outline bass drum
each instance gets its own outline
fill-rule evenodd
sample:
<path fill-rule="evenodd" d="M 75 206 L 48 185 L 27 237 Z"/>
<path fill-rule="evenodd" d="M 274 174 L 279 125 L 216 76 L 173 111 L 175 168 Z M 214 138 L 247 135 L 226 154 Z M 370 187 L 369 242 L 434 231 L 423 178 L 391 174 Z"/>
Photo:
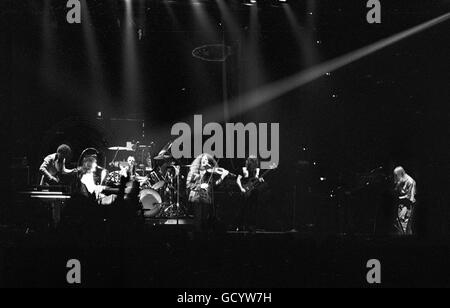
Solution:
<path fill-rule="evenodd" d="M 146 189 L 142 190 L 139 197 L 141 205 L 142 205 L 143 214 L 145 218 L 152 218 L 156 216 L 161 212 L 162 206 L 162 199 L 158 192 L 152 189 Z"/>

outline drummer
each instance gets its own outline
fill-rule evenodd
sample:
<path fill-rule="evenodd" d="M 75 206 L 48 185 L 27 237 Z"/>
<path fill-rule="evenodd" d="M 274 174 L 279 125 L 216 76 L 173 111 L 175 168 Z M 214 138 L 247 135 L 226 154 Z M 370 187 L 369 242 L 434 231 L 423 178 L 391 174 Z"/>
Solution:
<path fill-rule="evenodd" d="M 127 159 L 127 165 L 125 168 L 127 172 L 128 177 L 132 178 L 136 176 L 136 160 L 134 156 L 129 156 Z"/>
<path fill-rule="evenodd" d="M 147 153 L 147 155 L 145 159 L 145 170 L 146 172 L 154 170 L 153 169 L 153 163 L 151 153 Z"/>
<path fill-rule="evenodd" d="M 121 172 L 123 176 L 132 181 L 136 181 L 141 185 L 139 186 L 144 186 L 148 180 L 148 177 L 142 176 L 137 173 L 137 167 L 136 160 L 134 156 L 130 156 L 127 158 L 127 162 L 126 166 L 122 167 L 121 168 Z"/>

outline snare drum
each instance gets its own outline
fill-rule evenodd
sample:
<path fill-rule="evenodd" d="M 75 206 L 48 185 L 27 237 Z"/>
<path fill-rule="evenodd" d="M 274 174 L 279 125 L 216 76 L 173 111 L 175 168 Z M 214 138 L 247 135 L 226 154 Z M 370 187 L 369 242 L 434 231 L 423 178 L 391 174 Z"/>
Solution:
<path fill-rule="evenodd" d="M 149 218 L 151 218 L 157 216 L 160 212 L 162 208 L 162 199 L 158 192 L 152 189 L 145 189 L 141 191 L 139 196 L 140 202 L 142 206 L 143 212 L 144 217 Z"/>

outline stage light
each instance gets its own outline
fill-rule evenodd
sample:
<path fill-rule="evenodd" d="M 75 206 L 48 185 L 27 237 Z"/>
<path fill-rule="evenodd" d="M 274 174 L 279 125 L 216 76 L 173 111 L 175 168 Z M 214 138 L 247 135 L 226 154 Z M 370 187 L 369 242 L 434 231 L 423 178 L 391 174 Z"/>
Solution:
<path fill-rule="evenodd" d="M 192 53 L 193 57 L 200 59 L 204 61 L 218 62 L 222 62 L 226 60 L 231 54 L 232 56 L 232 50 L 230 46 L 228 46 L 221 44 L 210 44 L 212 45 L 207 45 L 201 46 L 195 49 L 194 49 Z"/>
<path fill-rule="evenodd" d="M 195 21 L 200 29 L 201 29 L 200 33 L 205 37 L 203 38 L 214 42 L 218 41 L 219 37 L 217 35 L 216 27 L 216 23 L 207 10 L 205 6 L 201 3 L 195 0 L 190 0 L 191 4 L 195 18 Z"/>
<path fill-rule="evenodd" d="M 247 6 L 252 6 L 257 4 L 257 1 L 255 0 L 245 0 L 245 2 L 243 4 Z"/>

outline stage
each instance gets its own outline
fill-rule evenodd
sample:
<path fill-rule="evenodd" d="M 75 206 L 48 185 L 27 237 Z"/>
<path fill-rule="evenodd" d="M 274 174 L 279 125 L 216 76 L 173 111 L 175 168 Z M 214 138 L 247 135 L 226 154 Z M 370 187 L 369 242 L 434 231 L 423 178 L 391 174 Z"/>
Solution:
<path fill-rule="evenodd" d="M 217 288 L 343 287 L 450 287 L 450 185 L 449 74 L 450 70 L 448 34 L 450 15 L 450 0 L 423 1 L 339 0 L 24 0 L 6 0 L 0 10 L 0 67 L 4 69 L 0 92 L 2 124 L 0 198 L 0 287 L 141 287 Z"/>
<path fill-rule="evenodd" d="M 219 288 L 253 288 L 308 287 L 371 287 L 366 278 L 368 272 L 367 261 L 375 259 L 381 262 L 381 283 L 376 287 L 419 287 L 424 286 L 449 287 L 450 283 L 447 262 L 450 257 L 450 242 L 448 238 L 437 239 L 422 239 L 410 237 L 374 237 L 361 235 L 347 236 L 334 236 L 293 232 L 227 232 L 211 234 L 195 234 L 185 229 L 168 226 L 164 228 L 144 228 L 137 233 L 133 231 L 103 234 L 90 234 L 88 239 L 79 234 L 31 233 L 26 234 L 23 229 L 1 227 L 0 264 L 0 287 L 69 287 L 66 278 L 68 261 L 73 259 L 80 260 L 82 282 L 78 287 Z"/>

